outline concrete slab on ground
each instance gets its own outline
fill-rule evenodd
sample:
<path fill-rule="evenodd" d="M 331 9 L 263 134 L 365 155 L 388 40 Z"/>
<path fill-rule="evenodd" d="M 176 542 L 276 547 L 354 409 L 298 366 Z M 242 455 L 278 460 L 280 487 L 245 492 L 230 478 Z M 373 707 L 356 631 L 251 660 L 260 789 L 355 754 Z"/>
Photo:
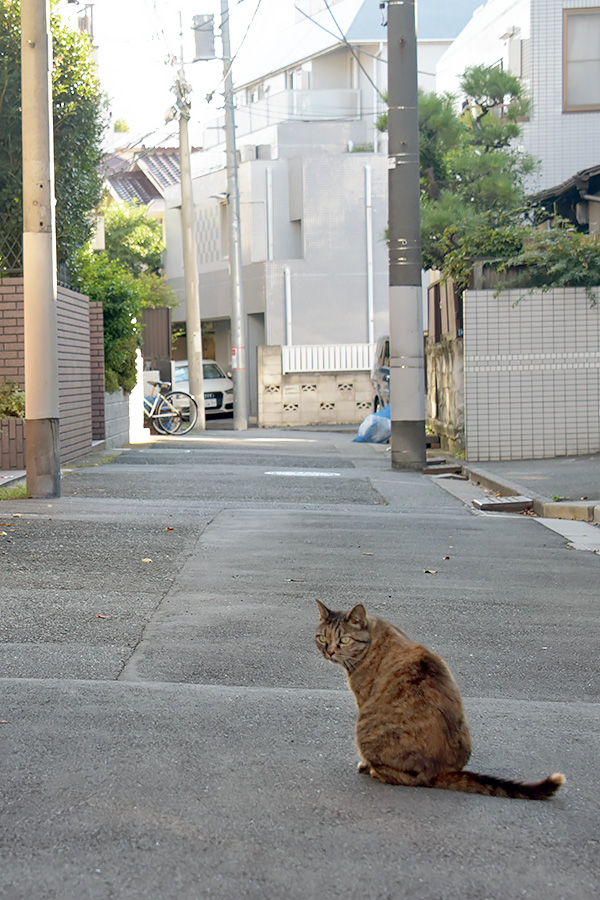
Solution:
<path fill-rule="evenodd" d="M 353 736 L 354 700 L 346 690 L 288 690 L 213 686 L 2 680 L 3 714 L 0 772 L 5 795 L 3 844 L 0 891 L 9 900 L 80 900 L 84 898 L 209 898 L 263 900 L 304 900 L 314 897 L 410 900 L 475 900 L 524 896 L 534 900 L 597 897 L 597 815 L 600 787 L 589 775 L 589 761 L 600 754 L 600 723 L 597 705 L 469 699 L 466 704 L 475 747 L 471 768 L 508 777 L 537 778 L 555 769 L 566 772 L 569 780 L 552 803 L 539 803 L 382 785 L 357 774 Z"/>

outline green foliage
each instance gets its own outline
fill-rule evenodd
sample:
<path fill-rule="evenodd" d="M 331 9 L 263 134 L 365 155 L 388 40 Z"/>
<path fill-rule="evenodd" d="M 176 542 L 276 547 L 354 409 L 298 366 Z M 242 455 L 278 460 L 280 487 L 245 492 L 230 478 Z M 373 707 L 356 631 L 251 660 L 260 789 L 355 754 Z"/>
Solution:
<path fill-rule="evenodd" d="M 111 261 L 104 252 L 94 253 L 89 250 L 82 250 L 77 254 L 72 271 L 72 276 L 78 283 L 78 289 L 92 300 L 102 302 L 104 318 L 105 374 L 106 391 L 112 392 L 121 387 L 126 391 L 131 391 L 136 383 L 136 353 L 140 328 L 139 321 L 142 305 L 140 289 L 134 276 L 117 261 Z"/>
<path fill-rule="evenodd" d="M 130 130 L 128 125 L 125 119 L 121 118 L 114 121 L 113 130 L 116 133 L 126 133 Z"/>
<path fill-rule="evenodd" d="M 160 273 L 161 260 L 164 249 L 162 226 L 159 221 L 150 217 L 147 212 L 146 207 L 135 202 L 128 204 L 110 205 L 105 212 L 105 242 L 106 254 L 110 260 L 120 263 L 136 279 L 143 307 L 175 307 L 178 302 L 175 293 Z"/>
<path fill-rule="evenodd" d="M 501 288 L 517 287 L 524 284 L 531 290 L 536 289 L 547 291 L 554 287 L 582 287 L 586 289 L 587 296 L 593 305 L 597 302 L 596 290 L 600 284 L 600 234 L 589 235 L 580 233 L 566 221 L 558 220 L 552 229 L 545 231 L 532 229 L 528 233 L 519 252 L 509 257 L 500 267 L 501 272 L 510 267 L 524 267 L 521 275 L 504 283 Z"/>
<path fill-rule="evenodd" d="M 29 497 L 28 491 L 25 483 L 18 483 L 17 485 L 0 488 L 0 501 L 7 500 L 25 499 Z"/>
<path fill-rule="evenodd" d="M 57 253 L 59 262 L 68 261 L 77 248 L 83 245 L 91 233 L 91 213 L 101 198 L 102 182 L 99 166 L 102 157 L 101 141 L 106 123 L 107 101 L 101 90 L 96 69 L 91 59 L 91 42 L 89 37 L 61 23 L 57 14 L 52 14 L 53 69 L 52 73 L 55 173 Z M 0 207 L 5 215 L 4 227 L 14 233 L 22 232 L 21 62 L 20 57 L 20 4 L 15 0 L 0 0 Z"/>
<path fill-rule="evenodd" d="M 177 295 L 164 276 L 153 272 L 143 272 L 136 280 L 138 288 L 140 292 L 141 303 L 144 308 L 175 308 L 179 302 Z"/>
<path fill-rule="evenodd" d="M 78 289 L 93 301 L 100 300 L 103 306 L 104 328 L 105 378 L 106 391 L 112 392 L 120 387 L 130 392 L 136 384 L 136 354 L 141 332 L 140 316 L 144 307 L 176 306 L 177 302 L 174 292 L 159 271 L 162 253 L 164 249 L 161 223 L 148 216 L 145 206 L 135 203 L 110 206 L 105 211 L 105 252 L 93 252 L 89 244 L 75 255 L 71 275 L 78 283 Z"/>
<path fill-rule="evenodd" d="M 449 161 L 451 151 L 459 145 L 466 129 L 464 123 L 459 120 L 454 111 L 453 98 L 449 95 L 439 96 L 432 93 L 427 93 L 421 90 L 419 94 L 419 139 L 421 190 L 427 198 L 434 200 L 439 198 L 441 190 L 447 188 L 452 176 Z"/>
<path fill-rule="evenodd" d="M 7 0 L 0 0 L 0 208 L 6 216 L 7 222 L 3 225 L 18 233 L 22 230 L 21 169 L 22 161 L 20 95 L 20 9 L 18 4 Z"/>
<path fill-rule="evenodd" d="M 0 418 L 9 417 L 16 417 L 25 418 L 25 397 L 24 393 L 14 382 L 7 380 L 3 380 L 0 384 Z"/>
<path fill-rule="evenodd" d="M 452 98 L 421 95 L 420 102 L 421 180 L 421 223 L 424 267 L 441 270 L 443 277 L 452 277 L 458 289 L 462 290 L 468 285 L 475 258 L 500 258 L 519 251 L 524 236 L 525 180 L 535 167 L 532 158 L 512 148 L 511 142 L 519 133 L 518 119 L 527 114 L 528 103 L 517 78 L 498 69 L 479 66 L 466 70 L 461 87 L 468 99 L 460 117 L 454 111 Z"/>
<path fill-rule="evenodd" d="M 118 261 L 135 276 L 146 270 L 158 272 L 161 264 L 161 258 L 164 248 L 161 223 L 148 215 L 146 207 L 135 201 L 131 203 L 115 204 L 108 207 L 105 212 L 105 247 L 108 257 L 112 260 Z"/>
<path fill-rule="evenodd" d="M 513 139 L 518 136 L 520 131 L 518 121 L 528 116 L 530 109 L 529 99 L 524 95 L 520 79 L 497 67 L 473 66 L 465 71 L 461 84 L 462 89 L 468 99 L 466 115 L 471 121 L 473 143 L 487 151 L 491 148 L 497 149 L 506 148 Z"/>

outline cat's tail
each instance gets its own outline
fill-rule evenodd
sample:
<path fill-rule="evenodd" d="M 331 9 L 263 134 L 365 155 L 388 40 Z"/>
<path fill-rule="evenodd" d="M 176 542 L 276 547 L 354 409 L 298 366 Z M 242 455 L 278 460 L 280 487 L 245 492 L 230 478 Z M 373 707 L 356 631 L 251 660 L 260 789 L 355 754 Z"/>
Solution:
<path fill-rule="evenodd" d="M 435 778 L 431 786 L 437 788 L 498 797 L 542 800 L 551 798 L 565 781 L 565 776 L 560 773 L 554 773 L 538 783 L 522 783 L 466 771 L 444 772 Z"/>

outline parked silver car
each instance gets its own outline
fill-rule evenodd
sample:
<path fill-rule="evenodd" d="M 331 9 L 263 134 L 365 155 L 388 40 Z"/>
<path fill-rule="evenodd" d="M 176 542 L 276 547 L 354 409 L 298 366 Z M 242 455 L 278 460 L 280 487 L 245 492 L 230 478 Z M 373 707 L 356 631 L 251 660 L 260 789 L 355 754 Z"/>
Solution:
<path fill-rule="evenodd" d="M 204 406 L 206 415 L 227 413 L 233 415 L 233 383 L 214 360 L 203 359 L 203 376 Z M 172 385 L 174 390 L 182 390 L 189 393 L 189 369 L 187 360 L 172 361 Z"/>

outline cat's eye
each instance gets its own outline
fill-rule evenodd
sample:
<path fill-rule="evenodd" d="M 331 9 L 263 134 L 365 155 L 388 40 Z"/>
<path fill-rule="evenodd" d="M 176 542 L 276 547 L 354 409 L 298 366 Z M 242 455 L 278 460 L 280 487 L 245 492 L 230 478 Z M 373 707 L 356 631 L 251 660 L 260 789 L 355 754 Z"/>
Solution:
<path fill-rule="evenodd" d="M 326 643 L 327 641 L 326 637 L 322 634 L 318 634 L 316 639 L 322 643 Z"/>
<path fill-rule="evenodd" d="M 352 639 L 348 636 L 343 636 L 342 638 L 341 636 L 340 643 L 342 644 L 346 644 L 350 642 L 351 640 Z"/>

